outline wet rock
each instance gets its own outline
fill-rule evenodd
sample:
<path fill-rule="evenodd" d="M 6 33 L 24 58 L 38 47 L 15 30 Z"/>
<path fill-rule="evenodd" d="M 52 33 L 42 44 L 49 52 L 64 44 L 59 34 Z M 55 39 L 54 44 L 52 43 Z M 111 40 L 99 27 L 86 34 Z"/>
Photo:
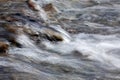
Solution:
<path fill-rule="evenodd" d="M 7 43 L 3 42 L 0 41 L 0 56 L 6 56 L 8 53 L 7 52 L 9 48 L 9 45 Z"/>
<path fill-rule="evenodd" d="M 29 35 L 32 36 L 39 36 L 39 33 L 34 31 L 35 30 L 33 30 L 29 28 L 24 27 L 23 29 L 23 33 L 24 32 Z"/>
<path fill-rule="evenodd" d="M 64 40 L 62 36 L 61 37 L 60 33 L 56 32 L 55 31 L 51 29 L 51 30 L 46 28 L 46 29 L 43 30 L 41 35 L 45 38 L 51 41 L 63 41 Z"/>
<path fill-rule="evenodd" d="M 34 0 L 28 0 L 28 4 L 30 8 L 36 11 L 38 12 L 36 12 L 39 17 L 43 19 L 43 21 L 47 23 L 48 20 L 47 15 L 43 9 L 41 8 L 39 4 L 36 4 L 38 3 Z"/>
<path fill-rule="evenodd" d="M 6 40 L 10 45 L 11 46 L 21 47 L 21 44 L 15 39 L 17 39 L 17 35 L 18 37 L 19 35 L 24 33 L 22 32 L 20 32 L 22 31 L 18 29 L 20 28 L 11 24 L 1 24 L 0 38 L 1 39 Z"/>
<path fill-rule="evenodd" d="M 40 6 L 36 4 L 34 0 L 28 0 L 28 4 L 30 8 L 36 11 L 39 11 L 40 10 Z"/>
<path fill-rule="evenodd" d="M 18 21 L 18 19 L 14 18 L 9 15 L 7 16 L 8 15 L 4 16 L 1 16 L 0 19 L 6 21 L 10 22 L 14 21 Z"/>
<path fill-rule="evenodd" d="M 48 3 L 50 4 L 47 4 L 43 7 L 45 11 L 47 11 L 53 13 L 58 12 L 58 10 L 52 3 Z"/>
<path fill-rule="evenodd" d="M 12 25 L 8 24 L 4 24 L 2 25 L 3 27 L 6 31 L 7 32 L 15 34 L 17 34 L 18 29 L 19 28 Z"/>
<path fill-rule="evenodd" d="M 74 51 L 72 52 L 74 56 L 79 57 L 83 57 L 84 56 L 83 53 L 80 52 L 76 50 L 77 51 Z"/>

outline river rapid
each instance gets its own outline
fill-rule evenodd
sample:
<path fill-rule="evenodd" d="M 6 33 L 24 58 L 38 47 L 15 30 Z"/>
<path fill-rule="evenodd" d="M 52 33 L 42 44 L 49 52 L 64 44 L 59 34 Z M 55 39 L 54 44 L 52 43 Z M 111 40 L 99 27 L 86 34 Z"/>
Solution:
<path fill-rule="evenodd" d="M 0 56 L 0 80 L 120 80 L 120 63 L 119 65 L 120 57 L 120 0 L 0 0 L 0 38 L 0 42 L 4 42 L 10 45 L 6 56 Z"/>

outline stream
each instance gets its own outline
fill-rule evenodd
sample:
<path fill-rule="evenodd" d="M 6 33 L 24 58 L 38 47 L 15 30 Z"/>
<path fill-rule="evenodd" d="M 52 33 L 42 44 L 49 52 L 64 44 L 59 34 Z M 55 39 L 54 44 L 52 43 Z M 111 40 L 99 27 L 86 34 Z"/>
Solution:
<path fill-rule="evenodd" d="M 120 57 L 120 0 L 0 0 L 0 50 L 3 42 L 9 46 L 8 50 L 3 52 L 8 54 L 4 56 L 0 56 L 0 80 L 120 80 L 120 63 L 119 65 Z M 1 49 L 0 53 L 3 54 Z"/>

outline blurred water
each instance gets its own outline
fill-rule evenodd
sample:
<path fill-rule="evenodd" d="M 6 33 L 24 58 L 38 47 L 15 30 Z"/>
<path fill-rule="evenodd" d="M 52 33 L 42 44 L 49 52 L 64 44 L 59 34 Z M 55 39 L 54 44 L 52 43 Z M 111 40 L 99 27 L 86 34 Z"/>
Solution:
<path fill-rule="evenodd" d="M 26 68 L 20 67 L 19 72 L 20 71 L 26 72 L 27 68 L 29 68 L 29 63 L 31 66 L 30 70 L 31 69 L 36 69 L 38 72 L 35 72 L 39 75 L 40 71 L 39 73 L 39 70 L 46 73 L 45 74 L 51 75 L 55 77 L 60 77 L 66 78 L 70 75 L 74 78 L 74 76 L 76 76 L 75 79 L 76 80 L 76 77 L 80 78 L 77 80 L 86 79 L 90 80 L 97 79 L 102 79 L 119 80 L 119 71 L 120 67 L 119 63 L 120 59 L 119 60 L 120 45 L 119 43 L 120 39 L 117 34 L 115 35 L 109 35 L 89 34 L 79 33 L 81 34 L 73 35 L 70 37 L 73 39 L 68 42 L 62 42 L 52 43 L 48 41 L 43 41 L 42 44 L 44 44 L 45 48 L 43 49 L 40 48 L 34 45 L 30 40 L 25 38 L 23 39 L 22 39 L 21 43 L 24 42 L 25 48 L 20 49 L 18 48 L 11 49 L 10 53 L 15 55 L 13 56 L 11 55 L 12 58 L 19 57 L 17 58 L 23 61 L 21 62 L 17 62 L 18 66 L 13 62 L 12 65 L 7 65 L 2 62 L 2 65 L 7 66 L 14 66 L 15 70 L 17 68 L 19 68 L 19 64 L 20 65 L 25 62 L 25 64 Z M 28 69 L 28 73 L 36 74 L 34 72 L 30 72 Z M 67 77 L 63 77 L 64 74 Z M 69 77 L 68 80 L 70 80 Z"/>
<path fill-rule="evenodd" d="M 56 19 L 57 23 L 51 23 L 53 22 L 50 17 L 48 24 L 50 26 L 45 26 L 44 23 L 42 24 L 39 13 L 35 12 L 30 9 L 26 5 L 19 2 L 16 4 L 20 4 L 23 6 L 17 6 L 13 3 L 9 4 L 10 5 L 14 4 L 13 9 L 16 7 L 16 9 L 23 8 L 28 9 L 19 14 L 14 14 L 11 16 L 20 20 L 11 22 L 10 21 L 6 21 L 6 24 L 12 25 L 18 25 L 19 28 L 25 29 L 25 33 L 22 32 L 15 36 L 16 41 L 22 45 L 21 47 L 10 46 L 9 51 L 9 56 L 0 56 L 0 80 L 56 80 L 120 80 L 120 63 L 119 65 L 120 57 L 120 29 L 119 25 L 120 25 L 119 5 L 120 1 L 118 0 L 56 0 L 58 1 L 52 0 L 38 0 L 36 5 L 39 4 L 39 7 L 52 2 L 53 6 L 57 8 L 61 12 L 56 13 L 52 13 L 52 17 Z M 48 38 L 52 36 L 57 36 L 63 39 L 63 41 L 50 41 Z M 5 11 L 10 11 L 2 9 L 4 6 L 8 8 L 7 6 L 1 4 L 1 12 L 6 16 Z M 1 24 L 5 23 L 0 17 Z M 49 16 L 49 12 L 45 13 Z M 1 29 L 1 33 L 5 31 Z M 11 6 L 9 7 L 12 12 Z M 47 37 L 42 35 L 46 34 Z M 11 36 L 14 36 L 13 32 Z M 22 16 L 22 14 L 26 16 Z M 10 16 L 12 15 L 7 15 Z M 7 37 L 2 37 L 5 38 Z"/>

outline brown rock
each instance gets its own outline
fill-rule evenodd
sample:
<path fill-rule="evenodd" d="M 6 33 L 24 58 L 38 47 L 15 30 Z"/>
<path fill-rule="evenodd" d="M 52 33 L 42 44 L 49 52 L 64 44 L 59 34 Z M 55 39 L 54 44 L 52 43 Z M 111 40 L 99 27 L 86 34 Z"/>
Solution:
<path fill-rule="evenodd" d="M 49 29 L 44 29 L 42 33 L 44 36 L 44 38 L 48 39 L 50 41 L 63 41 L 64 40 L 60 33 L 54 31 Z"/>
<path fill-rule="evenodd" d="M 35 11 L 39 11 L 38 6 L 39 5 L 35 5 L 37 4 L 33 1 L 35 0 L 28 0 L 28 5 L 31 9 Z"/>
<path fill-rule="evenodd" d="M 4 42 L 0 42 L 0 56 L 6 56 L 7 54 L 7 53 L 9 46 L 8 44 Z"/>
<path fill-rule="evenodd" d="M 3 24 L 2 26 L 5 30 L 5 34 L 2 36 L 0 36 L 1 38 L 5 38 L 8 42 L 9 41 L 12 46 L 21 47 L 21 45 L 18 41 L 17 43 L 16 37 L 20 35 L 20 34 L 24 34 L 22 28 L 19 26 L 14 26 L 10 24 Z"/>
<path fill-rule="evenodd" d="M 45 12 L 46 11 L 57 12 L 56 8 L 54 7 L 52 3 L 48 3 L 50 4 L 46 4 L 44 7 Z"/>
<path fill-rule="evenodd" d="M 9 24 L 4 24 L 1 26 L 5 29 L 6 29 L 7 32 L 17 34 L 18 28 L 17 26 L 13 26 Z"/>
<path fill-rule="evenodd" d="M 18 19 L 17 19 L 9 16 L 5 18 L 7 22 L 8 21 L 10 22 L 14 21 L 18 21 Z"/>

